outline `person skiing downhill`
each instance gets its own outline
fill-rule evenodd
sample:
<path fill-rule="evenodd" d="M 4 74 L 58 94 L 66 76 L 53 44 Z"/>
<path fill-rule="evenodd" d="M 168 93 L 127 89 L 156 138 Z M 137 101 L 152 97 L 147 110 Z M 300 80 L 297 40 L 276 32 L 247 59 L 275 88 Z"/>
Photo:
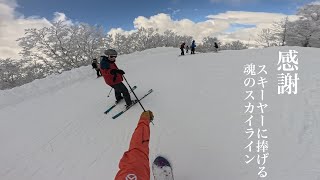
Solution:
<path fill-rule="evenodd" d="M 195 54 L 195 49 L 196 45 L 195 44 L 195 40 L 193 40 L 191 46 L 191 54 Z"/>
<path fill-rule="evenodd" d="M 154 117 L 152 112 L 149 110 L 142 113 L 139 120 L 136 128 L 132 136 L 130 143 L 129 150 L 124 153 L 119 163 L 119 170 L 116 175 L 115 180 L 149 180 L 150 178 L 149 152 L 150 127 L 149 125 L 152 121 Z"/>
<path fill-rule="evenodd" d="M 96 70 L 97 75 L 97 79 L 98 78 L 102 76 L 100 70 L 100 69 L 98 65 L 97 59 L 93 59 L 92 64 L 92 68 Z"/>
<path fill-rule="evenodd" d="M 214 42 L 215 52 L 219 52 L 218 51 L 219 46 L 218 46 L 217 42 Z"/>
<path fill-rule="evenodd" d="M 187 44 L 186 48 L 186 52 L 187 54 L 189 50 L 189 46 Z"/>
<path fill-rule="evenodd" d="M 180 47 L 181 51 L 181 55 L 184 55 L 184 52 L 185 42 L 183 42 Z"/>
<path fill-rule="evenodd" d="M 116 103 L 120 102 L 123 99 L 125 99 L 126 105 L 128 108 L 133 102 L 130 96 L 129 92 L 126 86 L 122 83 L 123 79 L 122 75 L 126 73 L 123 70 L 119 69 L 115 63 L 117 56 L 117 52 L 113 49 L 108 49 L 104 51 L 105 55 L 102 55 L 100 61 L 100 70 L 104 79 L 106 83 L 107 84 L 113 88 L 114 88 L 115 93 Z"/>

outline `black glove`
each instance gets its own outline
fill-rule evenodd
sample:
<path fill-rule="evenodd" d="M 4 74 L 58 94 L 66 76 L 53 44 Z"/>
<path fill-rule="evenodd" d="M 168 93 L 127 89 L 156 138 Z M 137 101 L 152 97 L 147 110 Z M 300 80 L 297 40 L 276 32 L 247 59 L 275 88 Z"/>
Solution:
<path fill-rule="evenodd" d="M 118 69 L 112 69 L 110 72 L 110 74 L 115 75 L 117 73 L 122 75 L 126 73 L 122 70 Z"/>
<path fill-rule="evenodd" d="M 122 70 L 120 69 L 119 69 L 118 68 L 117 73 L 122 75 L 126 73 Z"/>
<path fill-rule="evenodd" d="M 117 69 L 111 69 L 110 72 L 110 74 L 115 75 L 117 73 Z"/>

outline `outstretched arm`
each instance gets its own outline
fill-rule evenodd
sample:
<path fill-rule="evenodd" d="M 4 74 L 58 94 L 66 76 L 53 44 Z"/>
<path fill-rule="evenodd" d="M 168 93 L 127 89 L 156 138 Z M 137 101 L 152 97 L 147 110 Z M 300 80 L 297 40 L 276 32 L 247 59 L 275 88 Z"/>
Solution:
<path fill-rule="evenodd" d="M 146 111 L 141 114 L 139 121 L 135 130 L 132 136 L 130 143 L 129 150 L 125 152 L 119 164 L 120 169 L 116 175 L 115 180 L 122 180 L 126 178 L 126 177 L 131 178 L 135 176 L 139 179 L 150 179 L 149 153 L 150 126 L 149 125 L 153 118 L 153 113 L 150 111 Z"/>

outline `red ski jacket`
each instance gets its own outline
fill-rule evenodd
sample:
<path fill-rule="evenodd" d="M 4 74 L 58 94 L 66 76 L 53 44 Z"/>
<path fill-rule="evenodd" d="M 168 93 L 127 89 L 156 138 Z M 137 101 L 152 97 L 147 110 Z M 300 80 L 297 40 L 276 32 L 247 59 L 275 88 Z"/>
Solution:
<path fill-rule="evenodd" d="M 114 75 L 109 72 L 113 69 L 118 69 L 117 65 L 113 62 L 108 61 L 110 60 L 104 59 L 100 61 L 100 69 L 102 76 L 103 76 L 106 83 L 107 84 L 111 86 L 112 86 L 119 83 L 123 81 L 123 79 L 122 75 L 117 73 Z"/>

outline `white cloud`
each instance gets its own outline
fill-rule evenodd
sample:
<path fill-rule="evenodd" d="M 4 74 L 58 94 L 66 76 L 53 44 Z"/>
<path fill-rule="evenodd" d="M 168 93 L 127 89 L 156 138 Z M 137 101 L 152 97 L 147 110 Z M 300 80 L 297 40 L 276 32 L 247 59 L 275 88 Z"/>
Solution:
<path fill-rule="evenodd" d="M 10 19 L 14 17 L 14 10 L 17 6 L 18 5 L 14 2 L 16 1 L 0 0 L 0 20 L 1 20 L 0 22 L 4 21 L 6 19 Z"/>
<path fill-rule="evenodd" d="M 15 0 L 0 0 L 0 58 L 19 58 L 18 54 L 21 50 L 16 40 L 24 35 L 24 29 L 31 28 L 39 28 L 50 25 L 50 23 L 47 19 L 43 18 L 35 17 L 24 17 L 18 14 L 15 10 L 17 8 L 17 4 Z"/>
<path fill-rule="evenodd" d="M 173 13 L 172 14 L 174 15 L 180 12 L 182 10 L 178 9 L 177 10 L 173 10 Z"/>
<path fill-rule="evenodd" d="M 320 5 L 320 1 L 315 1 L 313 2 L 309 3 L 312 5 Z"/>
<path fill-rule="evenodd" d="M 246 42 L 250 39 L 252 43 L 257 36 L 257 35 L 263 28 L 267 28 L 272 27 L 272 23 L 286 17 L 288 15 L 277 13 L 255 12 L 237 11 L 227 11 L 227 12 L 214 15 L 207 15 L 208 20 L 201 22 L 196 23 L 188 19 L 174 20 L 167 14 L 160 13 L 160 14 L 152 16 L 148 18 L 141 16 L 137 17 L 133 22 L 136 29 L 141 27 L 148 28 L 158 28 L 161 33 L 167 30 L 171 30 L 181 35 L 188 35 L 193 36 L 196 41 L 199 42 L 206 36 L 217 37 L 225 42 L 236 40 L 241 40 Z M 246 28 L 242 28 L 230 33 L 225 32 L 235 23 L 240 24 L 250 25 L 254 25 L 255 27 Z M 297 16 L 293 15 L 289 15 L 289 20 L 297 19 Z M 122 30 L 118 32 L 123 33 L 129 33 Z"/>
<path fill-rule="evenodd" d="M 250 25 L 254 25 L 257 27 L 251 28 L 253 27 L 240 29 L 232 33 L 223 33 L 217 36 L 221 39 L 224 41 L 226 41 L 241 40 L 247 42 L 248 40 L 253 41 L 257 38 L 257 34 L 260 33 L 263 28 L 271 28 L 274 21 L 279 21 L 287 16 L 288 16 L 289 20 L 296 20 L 298 17 L 294 15 L 287 15 L 279 13 L 254 12 L 238 11 L 226 11 L 228 12 L 218 14 L 216 15 L 210 15 L 206 17 L 216 21 L 218 21 L 217 20 L 226 22 L 229 24 L 235 23 L 240 24 Z"/>
<path fill-rule="evenodd" d="M 202 39 L 202 37 L 211 35 L 215 33 L 220 32 L 228 28 L 229 24 L 228 23 L 220 22 L 218 27 L 213 20 L 209 20 L 197 23 L 194 22 L 188 19 L 177 20 L 177 21 L 171 19 L 171 17 L 167 14 L 160 13 L 160 14 L 148 18 L 141 16 L 137 17 L 134 21 L 134 27 L 137 28 L 143 27 L 146 28 L 158 28 L 160 32 L 163 32 L 167 30 L 171 30 L 179 34 L 184 35 L 189 35 L 193 36 L 196 40 L 198 40 Z"/>
<path fill-rule="evenodd" d="M 116 34 L 121 34 L 126 35 L 126 36 L 131 34 L 131 33 L 135 32 L 135 30 L 127 31 L 126 31 L 121 28 L 113 28 L 107 33 L 113 36 Z"/>
<path fill-rule="evenodd" d="M 287 15 L 279 13 L 256 12 L 239 11 L 228 11 L 224 13 L 220 13 L 216 15 L 211 15 L 207 16 L 207 18 L 226 21 L 231 23 L 248 24 L 268 24 L 272 23 L 276 20 L 278 20 L 282 18 L 287 16 Z M 295 17 L 293 16 L 288 16 L 291 17 Z"/>
<path fill-rule="evenodd" d="M 56 12 L 54 14 L 53 22 L 63 21 L 64 24 L 71 25 L 73 24 L 72 20 L 71 20 L 68 18 L 67 17 L 64 13 Z"/>
<path fill-rule="evenodd" d="M 224 14 L 220 14 L 216 16 L 210 16 L 210 18 L 223 18 L 230 23 L 249 24 L 257 26 L 254 28 L 247 28 L 241 29 L 229 34 L 225 33 L 220 36 L 217 37 L 224 40 L 224 41 L 228 41 L 239 40 L 246 42 L 254 43 L 257 38 L 257 34 L 261 32 L 263 28 L 272 28 L 272 26 L 273 22 L 283 20 L 287 15 L 290 21 L 298 19 L 298 16 L 292 15 L 288 16 L 288 15 L 276 13 L 254 12 L 239 12 L 231 11 Z"/>
<path fill-rule="evenodd" d="M 167 14 L 171 14 L 169 15 L 174 16 L 180 12 L 181 12 L 181 9 L 178 9 L 168 8 L 164 11 L 167 12 L 169 13 Z"/>

